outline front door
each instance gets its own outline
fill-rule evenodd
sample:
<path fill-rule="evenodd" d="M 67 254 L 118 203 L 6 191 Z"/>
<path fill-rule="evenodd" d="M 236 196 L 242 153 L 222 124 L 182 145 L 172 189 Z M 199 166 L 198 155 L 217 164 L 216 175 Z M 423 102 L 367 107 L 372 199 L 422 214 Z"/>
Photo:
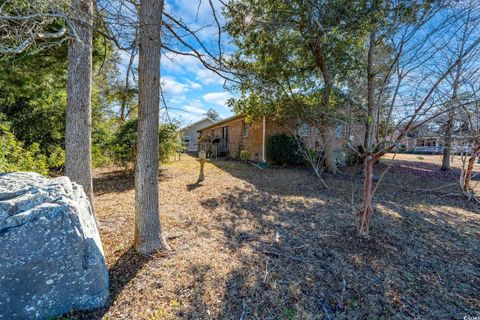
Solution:
<path fill-rule="evenodd" d="M 226 153 L 228 150 L 228 126 L 224 126 L 226 127 L 222 127 L 222 148 Z"/>

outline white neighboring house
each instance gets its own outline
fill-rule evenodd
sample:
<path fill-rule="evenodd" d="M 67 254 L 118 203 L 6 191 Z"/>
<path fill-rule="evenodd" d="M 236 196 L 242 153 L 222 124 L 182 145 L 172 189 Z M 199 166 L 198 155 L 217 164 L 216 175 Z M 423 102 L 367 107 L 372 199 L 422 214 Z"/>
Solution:
<path fill-rule="evenodd" d="M 201 120 L 191 124 L 179 130 L 182 144 L 186 149 L 186 151 L 191 152 L 198 152 L 199 150 L 198 141 L 199 133 L 198 131 L 215 123 L 215 121 L 209 118 L 205 118 Z"/>

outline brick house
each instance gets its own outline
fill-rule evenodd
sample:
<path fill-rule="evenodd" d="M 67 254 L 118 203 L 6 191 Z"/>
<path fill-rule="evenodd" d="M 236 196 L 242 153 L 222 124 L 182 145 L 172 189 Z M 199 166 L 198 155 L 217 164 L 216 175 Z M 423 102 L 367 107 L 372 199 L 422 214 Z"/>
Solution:
<path fill-rule="evenodd" d="M 298 134 L 310 149 L 318 147 L 319 135 L 318 130 L 305 124 L 298 126 L 293 121 L 281 120 L 275 120 L 267 117 L 263 117 L 248 123 L 245 121 L 245 117 L 240 115 L 236 115 L 231 117 L 217 122 L 198 131 L 200 135 L 199 139 L 204 141 L 213 142 L 218 145 L 218 153 L 226 155 L 230 157 L 237 158 L 241 150 L 247 150 L 250 154 L 250 160 L 259 161 L 267 161 L 266 154 L 266 142 L 270 136 L 283 133 L 291 135 Z M 365 127 L 357 124 L 346 125 L 342 124 L 337 124 L 336 131 L 335 148 L 337 160 L 341 162 L 344 161 L 347 143 L 348 140 L 352 146 L 356 146 L 362 144 L 364 139 Z"/>

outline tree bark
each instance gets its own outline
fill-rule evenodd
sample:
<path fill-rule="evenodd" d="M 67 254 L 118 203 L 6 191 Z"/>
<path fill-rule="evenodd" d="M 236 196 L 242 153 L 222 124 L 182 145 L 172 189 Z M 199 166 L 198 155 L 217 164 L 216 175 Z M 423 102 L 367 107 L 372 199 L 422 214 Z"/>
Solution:
<path fill-rule="evenodd" d="M 137 143 L 137 149 L 135 175 L 136 209 L 135 224 L 135 237 L 134 244 L 137 251 L 145 254 L 161 249 L 169 249 L 163 235 L 160 221 L 158 197 L 158 168 L 159 164 L 158 155 L 159 145 L 158 130 L 159 126 L 160 66 L 161 32 L 163 1 L 153 0 L 141 0 L 139 14 L 139 35 L 140 39 L 139 48 L 139 97 Z"/>
<path fill-rule="evenodd" d="M 331 75 L 325 59 L 324 53 L 321 46 L 315 42 L 311 42 L 309 45 L 317 66 L 321 71 L 324 82 L 324 88 L 322 96 L 322 110 L 319 111 L 317 116 L 321 119 L 322 126 L 321 133 L 324 146 L 325 171 L 328 173 L 335 174 L 337 170 L 334 151 L 335 141 L 335 125 L 328 121 L 328 115 L 330 111 L 330 97 L 333 86 Z"/>
<path fill-rule="evenodd" d="M 474 165 L 476 160 L 480 155 L 480 143 L 476 143 L 475 147 L 470 156 L 468 162 L 467 168 L 465 171 L 463 179 L 463 183 L 462 187 L 464 192 L 468 194 L 472 194 L 473 190 L 474 189 L 470 186 Z"/>
<path fill-rule="evenodd" d="M 369 229 L 371 218 L 373 211 L 372 200 L 373 178 L 373 166 L 375 159 L 370 155 L 364 158 L 364 180 L 363 199 L 362 208 L 360 214 L 360 220 L 358 226 L 358 232 L 359 236 L 364 237 L 369 237 Z"/>
<path fill-rule="evenodd" d="M 453 84 L 453 92 L 449 107 L 452 109 L 448 113 L 448 117 L 444 139 L 445 141 L 443 153 L 442 163 L 441 170 L 446 171 L 450 170 L 451 155 L 452 143 L 452 135 L 454 120 L 455 110 L 454 106 L 457 101 L 457 94 L 458 90 L 461 71 L 461 67 L 462 61 L 460 60 L 457 67 L 457 70 Z"/>
<path fill-rule="evenodd" d="M 78 38 L 72 37 L 69 42 L 68 47 L 68 68 L 66 125 L 65 146 L 66 155 L 65 164 L 66 175 L 73 181 L 81 185 L 89 199 L 93 209 L 92 163 L 91 158 L 91 95 L 92 73 L 92 36 L 93 4 L 91 0 L 72 0 L 71 7 L 72 15 L 74 19 L 72 23 Z"/>
<path fill-rule="evenodd" d="M 451 154 L 452 143 L 452 139 L 453 119 L 454 115 L 453 108 L 448 114 L 448 120 L 447 120 L 445 133 L 444 140 L 445 140 L 443 152 L 442 164 L 441 169 L 442 171 L 446 171 L 450 170 Z"/>
<path fill-rule="evenodd" d="M 334 150 L 336 134 L 336 128 L 332 124 L 325 122 L 322 127 L 322 139 L 324 143 L 324 154 L 325 170 L 327 173 L 336 174 L 337 169 L 335 155 Z"/>
<path fill-rule="evenodd" d="M 360 212 L 360 219 L 357 230 L 359 236 L 365 237 L 369 237 L 369 228 L 372 212 L 373 214 L 372 196 L 373 182 L 372 184 L 373 174 L 373 165 L 379 157 L 375 157 L 373 150 L 374 142 L 373 140 L 377 121 L 376 117 L 377 113 L 374 98 L 375 89 L 374 84 L 375 77 L 374 68 L 374 55 L 376 36 L 375 32 L 370 33 L 369 46 L 367 61 L 367 114 L 368 112 L 366 127 L 364 146 L 364 152 L 363 156 L 364 162 L 364 180 L 363 201 L 362 208 Z"/>

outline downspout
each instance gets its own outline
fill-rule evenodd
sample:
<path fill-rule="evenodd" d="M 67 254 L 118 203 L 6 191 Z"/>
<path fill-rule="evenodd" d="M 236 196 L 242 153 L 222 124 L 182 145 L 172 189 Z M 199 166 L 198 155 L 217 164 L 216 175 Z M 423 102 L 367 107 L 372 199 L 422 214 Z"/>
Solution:
<path fill-rule="evenodd" d="M 263 118 L 262 142 L 262 161 L 265 162 L 266 162 L 265 155 L 265 136 L 266 128 L 265 130 L 266 124 L 266 119 L 264 115 Z"/>

